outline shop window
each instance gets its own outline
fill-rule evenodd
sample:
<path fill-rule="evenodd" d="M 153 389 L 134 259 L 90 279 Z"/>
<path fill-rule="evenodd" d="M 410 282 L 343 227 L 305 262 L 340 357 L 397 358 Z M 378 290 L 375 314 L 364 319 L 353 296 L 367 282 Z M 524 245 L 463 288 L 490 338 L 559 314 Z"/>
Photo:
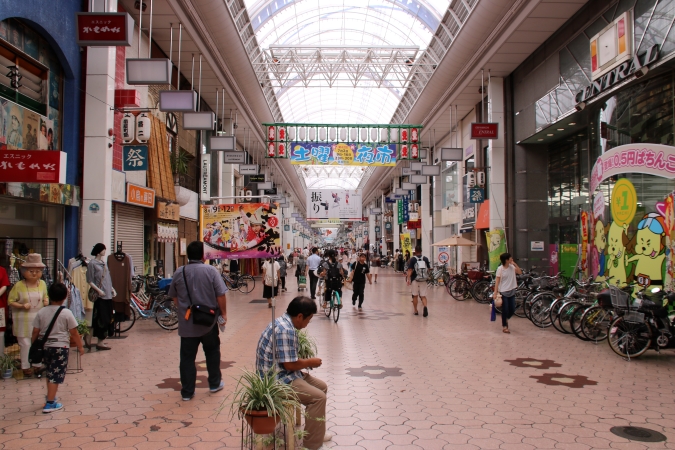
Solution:
<path fill-rule="evenodd" d="M 458 163 L 448 161 L 444 163 L 446 167 L 442 172 L 440 179 L 441 179 L 440 188 L 442 192 L 442 196 L 443 200 L 442 207 L 454 206 L 461 202 L 458 196 L 459 191 L 458 168 Z"/>
<path fill-rule="evenodd" d="M 551 146 L 549 153 L 548 173 L 549 193 L 549 218 L 568 218 L 578 215 L 579 207 L 587 203 L 588 181 L 588 171 L 582 171 L 588 164 L 582 160 L 588 158 L 587 141 L 584 136 L 578 135 L 572 138 Z"/>
<path fill-rule="evenodd" d="M 5 145 L 14 149 L 60 149 L 59 132 L 62 85 L 62 71 L 56 56 L 47 42 L 28 26 L 16 19 L 7 19 L 0 22 L 0 146 Z"/>

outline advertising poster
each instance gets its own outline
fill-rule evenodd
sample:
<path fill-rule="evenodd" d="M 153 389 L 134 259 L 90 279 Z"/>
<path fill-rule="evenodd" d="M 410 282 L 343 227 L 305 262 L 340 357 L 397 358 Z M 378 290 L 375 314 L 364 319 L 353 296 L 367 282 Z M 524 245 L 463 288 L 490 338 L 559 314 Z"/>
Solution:
<path fill-rule="evenodd" d="M 361 220 L 362 214 L 362 190 L 309 189 L 307 192 L 307 220 L 335 219 L 350 220 Z"/>
<path fill-rule="evenodd" d="M 396 166 L 397 146 L 393 144 L 354 144 L 326 142 L 322 143 L 302 142 L 291 142 L 290 147 L 291 151 L 290 158 L 292 164 L 301 165 L 345 165 L 368 166 Z"/>
<path fill-rule="evenodd" d="M 403 233 L 400 235 L 401 245 L 401 250 L 404 255 L 406 254 L 406 250 L 411 255 L 413 255 L 412 241 L 411 240 L 410 233 Z"/>
<path fill-rule="evenodd" d="M 202 205 L 200 212 L 200 238 L 204 243 L 205 259 L 234 259 L 275 257 L 281 254 L 280 229 L 277 204 L 251 203 L 241 204 Z"/>
<path fill-rule="evenodd" d="M 0 99 L 0 149 L 17 150 L 54 150 L 54 125 L 53 121 L 19 105 L 4 99 Z"/>
<path fill-rule="evenodd" d="M 500 254 L 507 252 L 504 229 L 497 229 L 492 231 L 486 231 L 486 237 L 488 244 L 489 263 L 490 271 L 496 271 L 500 264 Z"/>

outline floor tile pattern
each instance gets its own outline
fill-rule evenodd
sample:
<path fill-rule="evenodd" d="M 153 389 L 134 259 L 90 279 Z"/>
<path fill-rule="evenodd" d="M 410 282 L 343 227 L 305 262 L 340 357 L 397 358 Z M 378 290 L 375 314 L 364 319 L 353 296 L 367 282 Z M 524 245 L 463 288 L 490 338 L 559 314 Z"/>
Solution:
<path fill-rule="evenodd" d="M 307 329 L 317 341 L 323 365 L 312 373 L 328 383 L 327 428 L 335 436 L 328 446 L 346 450 L 379 449 L 527 450 L 532 449 L 648 449 L 675 448 L 675 352 L 648 352 L 638 360 L 624 361 L 613 353 L 605 342 L 596 345 L 550 329 L 538 329 L 524 319 L 512 318 L 509 335 L 502 333 L 500 323 L 489 322 L 490 308 L 472 301 L 456 302 L 440 286 L 429 290 L 429 317 L 414 316 L 403 277 L 383 268 L 377 284 L 367 285 L 363 310 L 346 303 L 337 324 L 318 313 Z M 68 375 L 58 395 L 66 408 L 51 415 L 41 413 L 45 392 L 43 380 L 0 381 L 0 449 L 79 448 L 89 450 L 112 448 L 160 449 L 164 448 L 201 449 L 240 448 L 241 423 L 218 409 L 230 393 L 242 368 L 253 368 L 255 348 L 260 334 L 272 316 L 266 305 L 248 303 L 261 296 L 261 286 L 247 296 L 236 292 L 228 295 L 228 325 L 221 337 L 225 390 L 209 395 L 206 382 L 199 383 L 194 400 L 182 402 L 176 387 L 180 341 L 176 333 L 162 330 L 152 321 L 139 321 L 124 340 L 110 341 L 112 351 L 87 353 L 82 359 L 83 373 Z M 643 427 L 666 435 L 666 442 L 641 442 L 616 435 L 609 430 L 618 426 Z M 353 377 L 349 368 L 399 368 L 399 376 Z M 573 389 L 569 383 L 541 384 L 535 377 L 591 380 L 597 382 Z M 294 279 L 289 279 L 289 291 L 277 299 L 277 313 L 283 311 L 294 295 Z M 538 366 L 512 363 L 518 361 L 553 361 L 558 365 Z M 197 361 L 205 360 L 201 351 Z"/>

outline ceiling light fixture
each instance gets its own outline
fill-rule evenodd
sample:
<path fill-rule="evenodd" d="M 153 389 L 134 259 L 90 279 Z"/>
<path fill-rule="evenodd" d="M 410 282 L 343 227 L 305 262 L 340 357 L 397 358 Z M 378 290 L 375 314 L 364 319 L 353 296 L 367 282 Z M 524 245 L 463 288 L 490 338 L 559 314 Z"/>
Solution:
<path fill-rule="evenodd" d="M 564 131 L 564 128 L 558 128 L 557 131 Z"/>
<path fill-rule="evenodd" d="M 575 126 L 576 124 L 576 122 L 571 122 L 567 124 L 570 126 Z"/>

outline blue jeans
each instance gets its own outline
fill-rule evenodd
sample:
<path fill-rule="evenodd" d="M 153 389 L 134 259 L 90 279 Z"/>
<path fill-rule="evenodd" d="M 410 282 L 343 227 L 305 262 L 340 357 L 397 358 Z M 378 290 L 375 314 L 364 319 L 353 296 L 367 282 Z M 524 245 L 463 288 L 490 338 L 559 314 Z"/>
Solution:
<path fill-rule="evenodd" d="M 502 292 L 502 301 L 503 301 L 501 310 L 502 326 L 504 327 L 508 327 L 508 320 L 514 315 L 516 307 L 515 295 L 513 296 L 505 296 Z"/>

